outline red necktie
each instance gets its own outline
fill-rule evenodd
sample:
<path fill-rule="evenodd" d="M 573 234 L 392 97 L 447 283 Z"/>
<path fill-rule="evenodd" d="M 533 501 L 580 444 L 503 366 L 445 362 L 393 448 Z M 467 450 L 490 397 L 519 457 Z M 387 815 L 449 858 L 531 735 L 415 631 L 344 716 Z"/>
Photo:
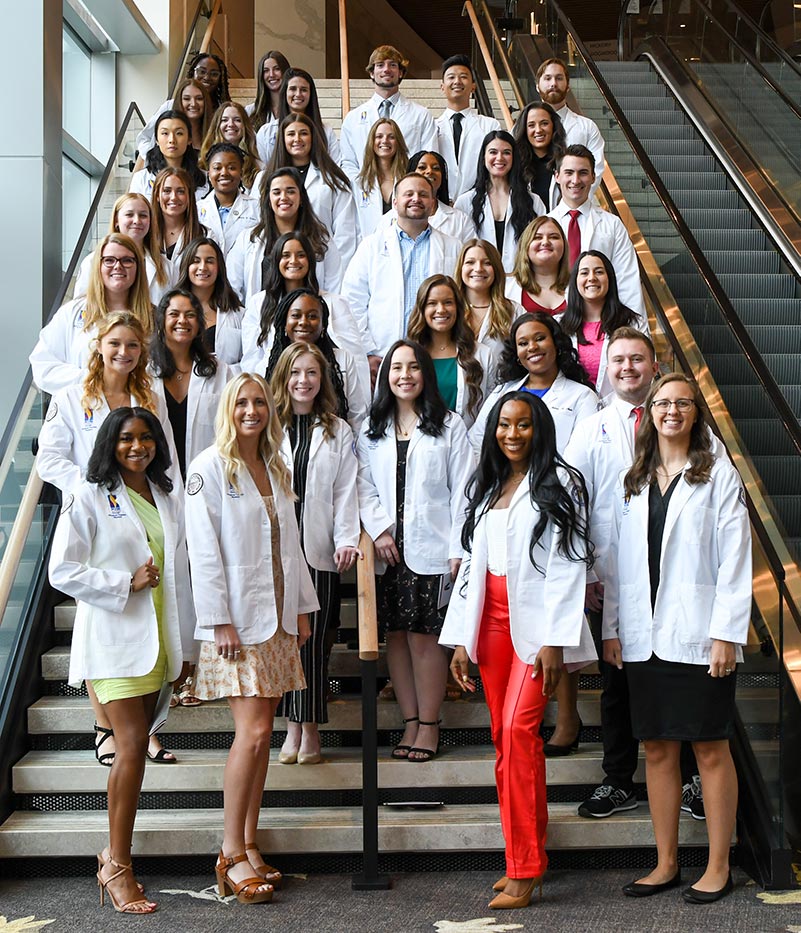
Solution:
<path fill-rule="evenodd" d="M 636 438 L 638 430 L 640 426 L 641 421 L 644 408 L 641 406 L 637 406 L 632 409 L 632 413 L 634 414 L 634 437 Z"/>
<path fill-rule="evenodd" d="M 569 261 L 571 269 L 577 260 L 581 252 L 581 235 L 578 222 L 579 210 L 569 210 L 570 219 L 568 229 L 567 237 L 569 249 Z"/>

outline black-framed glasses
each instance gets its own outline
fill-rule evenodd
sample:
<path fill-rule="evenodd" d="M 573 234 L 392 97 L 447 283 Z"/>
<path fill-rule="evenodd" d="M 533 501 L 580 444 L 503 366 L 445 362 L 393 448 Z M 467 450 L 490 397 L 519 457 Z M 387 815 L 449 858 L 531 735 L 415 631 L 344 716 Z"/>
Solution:
<path fill-rule="evenodd" d="M 199 66 L 194 69 L 194 75 L 197 77 L 209 77 L 213 79 L 219 79 L 221 76 L 221 70 L 208 70 Z"/>
<path fill-rule="evenodd" d="M 129 269 L 136 264 L 136 259 L 132 257 L 123 257 L 105 256 L 101 258 L 101 264 L 107 269 L 113 269 L 118 264 L 125 269 Z"/>

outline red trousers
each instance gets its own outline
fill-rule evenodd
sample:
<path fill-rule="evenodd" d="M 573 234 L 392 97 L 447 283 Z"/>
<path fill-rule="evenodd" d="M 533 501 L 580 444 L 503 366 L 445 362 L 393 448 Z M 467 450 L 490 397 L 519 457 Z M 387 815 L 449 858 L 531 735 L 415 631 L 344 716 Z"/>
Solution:
<path fill-rule="evenodd" d="M 532 665 L 524 664 L 515 653 L 511 640 L 506 579 L 487 573 L 486 595 L 477 648 L 479 669 L 490 714 L 492 737 L 496 752 L 495 773 L 502 831 L 506 848 L 506 874 L 513 879 L 540 876 L 548 866 L 545 845 L 548 816 L 544 758 L 539 730 L 547 700 L 542 691 L 543 683 L 542 673 L 532 680 Z"/>

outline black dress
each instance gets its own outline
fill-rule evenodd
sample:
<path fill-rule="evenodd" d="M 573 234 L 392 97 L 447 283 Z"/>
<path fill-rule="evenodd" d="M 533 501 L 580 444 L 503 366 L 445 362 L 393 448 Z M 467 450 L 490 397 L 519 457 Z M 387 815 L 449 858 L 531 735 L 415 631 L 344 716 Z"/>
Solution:
<path fill-rule="evenodd" d="M 628 678 L 633 735 L 642 740 L 709 741 L 729 739 L 733 733 L 736 674 L 714 679 L 707 673 L 708 665 L 666 661 L 653 654 L 646 662 L 628 662 L 623 666 Z M 662 495 L 656 481 L 649 488 L 648 555 L 652 610 L 655 605 L 660 583 L 660 565 L 663 537 L 669 501 L 683 474 L 679 473 Z"/>
<path fill-rule="evenodd" d="M 171 394 L 165 383 L 164 390 L 168 417 L 172 430 L 182 478 L 186 480 L 186 445 L 187 425 L 188 393 L 180 403 Z"/>
<path fill-rule="evenodd" d="M 378 620 L 381 631 L 407 631 L 420 634 L 440 635 L 447 608 L 437 609 L 441 576 L 417 574 L 410 570 L 405 562 L 404 547 L 404 505 L 407 461 L 409 441 L 396 440 L 397 449 L 395 542 L 400 556 L 400 562 L 393 567 L 389 565 L 384 574 L 377 577 L 377 600 Z"/>

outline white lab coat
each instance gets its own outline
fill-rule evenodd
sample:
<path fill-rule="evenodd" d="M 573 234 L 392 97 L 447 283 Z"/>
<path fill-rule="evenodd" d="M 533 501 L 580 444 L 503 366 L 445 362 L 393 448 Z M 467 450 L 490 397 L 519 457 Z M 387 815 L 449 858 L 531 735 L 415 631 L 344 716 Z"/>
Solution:
<path fill-rule="evenodd" d="M 351 110 L 343 119 L 340 134 L 341 156 L 341 165 L 349 177 L 353 177 L 360 172 L 370 129 L 379 118 L 379 109 L 382 99 L 376 93 L 369 100 Z M 421 150 L 436 150 L 437 142 L 437 132 L 435 123 L 428 109 L 406 98 L 402 93 L 398 92 L 390 116 L 400 127 L 409 155 Z"/>
<path fill-rule="evenodd" d="M 90 457 L 94 447 L 98 431 L 111 412 L 104 397 L 95 409 L 85 409 L 81 403 L 84 388 L 82 380 L 57 391 L 52 398 L 40 431 L 36 467 L 41 479 L 54 485 L 65 494 L 72 491 L 83 482 Z M 174 478 L 173 473 L 180 479 L 164 396 L 154 395 L 156 414 L 164 429 L 174 467 L 169 473 Z M 138 404 L 132 396 L 129 403 L 132 407 Z"/>
<path fill-rule="evenodd" d="M 177 279 L 174 268 L 165 258 L 166 281 L 164 285 L 159 284 L 156 277 L 156 267 L 150 255 L 144 251 L 146 273 L 151 303 L 157 305 L 165 293 L 175 286 Z M 73 297 L 77 298 L 86 295 L 88 287 L 92 262 L 94 253 L 91 253 L 82 260 L 73 289 Z"/>
<path fill-rule="evenodd" d="M 237 368 L 242 356 L 243 345 L 242 340 L 242 329 L 245 310 L 242 306 L 224 313 L 218 310 L 215 328 L 215 335 L 214 353 L 219 361 Z"/>
<path fill-rule="evenodd" d="M 354 177 L 351 181 L 354 203 L 355 203 L 361 238 L 365 238 L 376 231 L 384 216 L 382 196 L 380 186 L 376 184 L 368 194 L 364 192 L 358 179 Z"/>
<path fill-rule="evenodd" d="M 603 639 L 620 637 L 623 662 L 647 661 L 653 654 L 665 661 L 709 665 L 713 638 L 735 643 L 737 661 L 742 661 L 742 647 L 747 641 L 752 605 L 752 570 L 750 525 L 741 479 L 727 458 L 717 458 L 713 464 L 709 482 L 690 486 L 681 476 L 669 502 L 662 542 L 659 585 L 655 605 L 652 611 L 648 554 L 648 487 L 628 501 L 624 501 L 622 473 L 617 487 L 608 577 L 604 584 Z"/>
<path fill-rule="evenodd" d="M 87 331 L 82 327 L 87 298 L 83 296 L 63 304 L 40 332 L 39 338 L 29 358 L 32 370 L 34 384 L 42 391 L 51 394 L 81 381 L 89 353 L 89 346 L 96 333 L 96 328 Z"/>
<path fill-rule="evenodd" d="M 476 229 L 471 217 L 467 215 L 464 211 L 438 201 L 436 213 L 429 217 L 429 225 L 443 234 L 457 239 L 461 244 L 477 236 Z M 379 222 L 380 227 L 389 226 L 397 222 L 397 212 L 393 209 L 382 216 Z"/>
<path fill-rule="evenodd" d="M 504 230 L 503 247 L 501 253 L 504 269 L 507 274 L 513 272 L 518 242 L 511 220 L 512 208 L 511 194 L 507 204 L 504 222 Z M 477 233 L 478 237 L 486 240 L 497 247 L 495 228 L 489 194 L 484 198 L 484 212 L 481 226 Z M 455 208 L 462 211 L 472 218 L 472 205 L 473 191 L 471 190 L 462 194 L 455 203 Z M 546 213 L 545 206 L 537 194 L 529 191 L 535 215 L 539 216 Z"/>
<path fill-rule="evenodd" d="M 241 231 L 226 258 L 226 270 L 229 281 L 244 305 L 253 294 L 262 290 L 262 262 L 264 257 L 265 243 L 263 237 L 251 241 L 251 231 Z M 335 242 L 332 237 L 328 243 L 324 258 L 316 263 L 316 273 L 319 287 L 328 291 L 339 292 L 343 269 L 340 255 Z"/>
<path fill-rule="evenodd" d="M 238 478 L 238 491 L 226 480 L 223 462 L 215 447 L 204 450 L 187 469 L 187 493 L 185 498 L 187 537 L 197 623 L 195 638 L 200 641 L 213 641 L 215 625 L 234 624 L 242 644 L 255 645 L 268 641 L 276 631 L 278 623 L 273 576 L 271 526 L 260 493 L 246 468 Z M 281 558 L 284 580 L 284 596 L 281 626 L 288 634 L 297 634 L 297 615 L 319 610 L 319 604 L 300 544 L 293 501 L 281 493 L 275 475 L 270 476 L 280 529 Z"/>
<path fill-rule="evenodd" d="M 494 389 L 498 383 L 497 370 L 504 347 L 504 340 L 489 336 L 489 318 L 487 313 L 482 321 L 476 339 L 478 345 L 483 346 L 488 350 L 490 357 L 490 367 L 488 379 L 488 390 Z M 510 299 L 513 305 L 512 318 L 512 324 L 525 311 L 517 301 Z"/>
<path fill-rule="evenodd" d="M 580 560 L 567 560 L 558 550 L 560 537 L 549 520 L 534 551 L 537 568 L 531 563 L 529 552 L 532 531 L 541 514 L 531 500 L 527 476 L 514 492 L 507 513 L 507 571 L 506 584 L 509 602 L 510 635 L 516 655 L 526 664 L 532 664 L 543 646 L 564 647 L 563 658 L 568 670 L 576 670 L 594 661 L 597 657 L 584 611 L 586 564 Z M 476 524 L 472 544 L 472 553 L 465 552 L 439 639 L 440 644 L 453 647 L 463 645 L 472 661 L 479 661 L 478 644 L 484 606 L 488 565 L 488 547 L 486 533 L 486 519 L 482 516 Z"/>
<path fill-rule="evenodd" d="M 482 115 L 473 109 L 469 108 L 461 112 L 463 116 L 458 164 L 456 160 L 453 138 L 452 117 L 455 112 L 447 107 L 435 121 L 437 132 L 437 145 L 433 148 L 444 157 L 448 167 L 448 189 L 453 204 L 461 194 L 472 189 L 475 183 L 478 163 L 482 155 L 482 143 L 487 134 L 500 129 L 500 124 L 495 118 Z"/>
<path fill-rule="evenodd" d="M 576 424 L 596 411 L 600 401 L 594 391 L 586 386 L 565 377 L 560 371 L 551 387 L 542 398 L 555 422 L 557 451 L 562 454 L 565 449 Z M 487 398 L 470 432 L 470 441 L 477 454 L 480 452 L 488 416 L 496 402 L 506 393 L 520 389 L 528 380 L 528 374 L 523 377 L 510 381 L 496 387 Z"/>
<path fill-rule="evenodd" d="M 604 153 L 604 140 L 597 125 L 589 118 L 574 112 L 565 104 L 562 109 L 557 111 L 565 131 L 567 146 L 580 144 L 586 146 L 593 154 L 595 161 L 595 171 L 596 179 L 592 187 L 590 197 L 594 194 L 601 182 L 605 166 Z"/>
<path fill-rule="evenodd" d="M 362 333 L 369 331 L 369 354 L 382 355 L 394 341 L 405 336 L 404 309 L 404 285 L 402 259 L 396 226 L 391 226 L 377 231 L 361 242 L 343 277 L 342 292 L 350 307 Z M 432 228 L 431 234 L 428 275 L 441 274 L 452 275 L 462 246 L 458 241 Z M 414 303 L 414 296 L 409 296 L 410 306 Z"/>
<path fill-rule="evenodd" d="M 483 375 L 480 386 L 480 400 L 475 415 L 471 415 L 468 411 L 469 396 L 466 383 L 464 369 L 457 363 L 457 394 L 455 406 L 456 413 L 460 416 L 469 431 L 478 413 L 481 409 L 482 400 L 486 397 L 492 386 L 491 381 L 494 371 L 494 364 L 489 348 L 477 342 L 475 353 L 475 357 L 482 367 Z"/>
<path fill-rule="evenodd" d="M 259 128 L 256 134 L 256 144 L 260 160 L 266 165 L 271 158 L 274 151 L 278 130 L 278 119 L 271 116 L 270 120 Z M 334 162 L 339 164 L 341 160 L 341 147 L 335 132 L 331 126 L 323 122 L 329 155 Z"/>
<path fill-rule="evenodd" d="M 465 427 L 458 415 L 448 412 L 441 436 L 432 438 L 415 427 L 410 438 L 407 456 L 404 498 L 404 534 L 403 547 L 405 564 L 415 573 L 433 575 L 449 572 L 449 560 L 462 558 L 461 533 L 466 505 L 465 487 L 474 469 Z M 394 426 L 390 421 L 385 437 L 375 440 L 368 438 L 366 423 L 357 439 L 359 507 L 362 525 L 374 541 L 385 531 L 396 534 L 396 485 L 397 451 Z M 383 574 L 387 566 L 377 560 L 376 573 Z"/>
<path fill-rule="evenodd" d="M 338 572 L 332 556 L 340 547 L 358 547 L 360 533 L 357 481 L 358 462 L 354 450 L 354 440 L 350 425 L 337 417 L 334 438 L 327 438 L 320 423 L 315 424 L 312 430 L 303 507 L 304 516 L 303 549 L 308 565 L 319 571 Z M 289 435 L 285 433 L 282 445 L 282 453 L 291 471 L 294 467 Z"/>
<path fill-rule="evenodd" d="M 579 209 L 581 215 L 578 219 L 581 236 L 581 252 L 591 249 L 603 252 L 611 262 L 616 274 L 619 296 L 622 303 L 633 310 L 643 319 L 647 319 L 643 298 L 636 252 L 624 224 L 617 216 L 592 205 L 588 199 Z M 570 207 L 562 200 L 548 215 L 558 221 L 567 239 L 570 218 L 569 213 Z"/>
<path fill-rule="evenodd" d="M 146 533 L 122 482 L 112 491 L 94 484 L 82 483 L 65 500 L 53 540 L 49 571 L 51 585 L 78 601 L 70 657 L 69 684 L 78 687 L 82 680 L 144 676 L 154 668 L 159 652 L 158 624 L 150 586 L 132 594 L 129 581 L 137 569 L 151 558 Z M 167 681 L 174 681 L 179 674 L 183 660 L 194 660 L 195 648 L 192 633 L 194 622 L 189 586 L 181 490 L 166 494 L 151 483 L 151 491 L 160 516 L 164 535 L 164 565 L 159 568 L 164 598 L 163 637 L 167 655 Z"/>
<path fill-rule="evenodd" d="M 214 443 L 215 433 L 214 425 L 221 395 L 227 383 L 235 374 L 226 363 L 218 361 L 216 373 L 211 377 L 198 376 L 193 367 L 189 377 L 189 387 L 187 397 L 185 453 L 185 461 L 187 465 L 201 452 Z M 159 407 L 167 411 L 165 381 L 151 373 L 153 391 L 159 401 Z"/>
<path fill-rule="evenodd" d="M 230 211 L 224 228 L 223 228 L 213 189 L 204 197 L 198 201 L 198 213 L 200 222 L 208 229 L 208 235 L 215 240 L 227 257 L 238 235 L 244 230 L 248 231 L 259 223 L 259 203 L 258 199 L 240 191 Z"/>

